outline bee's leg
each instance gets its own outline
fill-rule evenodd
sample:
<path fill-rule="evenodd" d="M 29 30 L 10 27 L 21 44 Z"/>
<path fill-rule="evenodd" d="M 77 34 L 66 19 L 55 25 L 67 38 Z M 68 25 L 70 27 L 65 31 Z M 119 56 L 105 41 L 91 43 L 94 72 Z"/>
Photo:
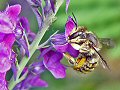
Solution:
<path fill-rule="evenodd" d="M 92 64 L 92 68 L 93 66 L 95 68 L 98 64 L 98 62 L 96 62 Z"/>
<path fill-rule="evenodd" d="M 95 67 L 94 68 L 92 63 L 88 63 L 86 66 L 86 68 L 89 72 L 93 71 Z"/>
<path fill-rule="evenodd" d="M 87 69 L 86 71 L 84 67 L 81 67 L 80 70 L 81 73 L 87 74 L 89 71 Z"/>
<path fill-rule="evenodd" d="M 72 65 L 73 67 L 75 63 L 75 62 L 74 58 L 69 54 L 67 53 L 62 54 L 66 57 L 67 60 L 68 58 L 68 63 Z"/>
<path fill-rule="evenodd" d="M 98 64 L 98 62 L 94 62 L 96 63 L 90 63 L 90 65 L 89 70 L 92 71 L 95 69 Z"/>
<path fill-rule="evenodd" d="M 84 67 L 83 69 L 86 73 L 91 72 L 91 69 Z"/>

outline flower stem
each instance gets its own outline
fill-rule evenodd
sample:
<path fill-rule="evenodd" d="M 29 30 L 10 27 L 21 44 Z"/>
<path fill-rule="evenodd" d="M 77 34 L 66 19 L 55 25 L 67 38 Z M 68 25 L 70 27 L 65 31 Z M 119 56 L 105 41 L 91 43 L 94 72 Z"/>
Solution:
<path fill-rule="evenodd" d="M 50 36 L 49 39 L 40 45 L 39 44 L 38 49 L 40 49 L 42 47 L 47 47 L 44 45 L 48 44 L 52 36 L 53 36 L 58 33 L 59 30 L 58 30 Z M 48 46 L 50 46 L 49 44 Z"/>
<path fill-rule="evenodd" d="M 34 53 L 38 48 L 38 46 L 41 40 L 46 32 L 53 21 L 53 19 L 54 19 L 57 12 L 59 8 L 62 4 L 64 0 L 55 0 L 57 1 L 56 4 L 56 9 L 55 13 L 54 13 L 45 19 L 43 26 L 41 30 L 41 31 L 38 32 L 35 39 L 34 40 L 30 46 L 29 50 L 30 54 L 30 56 L 29 57 L 25 56 L 23 58 L 21 61 L 20 66 L 19 64 L 19 69 L 17 74 L 17 78 L 15 82 L 14 79 L 13 77 L 12 77 L 9 83 L 9 87 L 8 85 L 9 90 L 13 90 L 13 88 L 14 88 L 16 84 L 20 82 L 20 79 L 19 79 L 22 72 L 24 68 L 29 61 L 32 56 Z"/>

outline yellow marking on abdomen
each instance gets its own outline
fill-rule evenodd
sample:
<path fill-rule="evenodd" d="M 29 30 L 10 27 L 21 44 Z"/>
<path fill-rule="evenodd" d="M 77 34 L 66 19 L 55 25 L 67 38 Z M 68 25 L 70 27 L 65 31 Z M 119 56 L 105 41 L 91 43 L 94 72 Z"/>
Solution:
<path fill-rule="evenodd" d="M 84 64 L 86 62 L 86 58 L 85 57 L 81 59 L 79 57 L 76 61 L 76 66 L 75 64 L 74 69 L 81 68 Z"/>

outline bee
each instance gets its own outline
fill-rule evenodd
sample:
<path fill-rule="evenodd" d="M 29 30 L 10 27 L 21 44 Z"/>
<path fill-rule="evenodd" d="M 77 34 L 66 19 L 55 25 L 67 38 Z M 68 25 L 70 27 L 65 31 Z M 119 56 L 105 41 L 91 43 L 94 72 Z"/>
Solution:
<path fill-rule="evenodd" d="M 96 58 L 91 57 L 93 58 L 91 58 L 86 56 L 82 57 L 84 56 L 80 56 L 77 58 L 76 59 L 72 57 L 72 56 L 67 53 L 64 53 L 64 55 L 68 60 L 68 61 L 71 66 L 69 67 L 71 67 L 75 70 L 85 74 L 94 70 L 94 68 L 96 68 L 98 64 L 98 59 Z"/>
<path fill-rule="evenodd" d="M 105 68 L 109 69 L 109 65 L 108 67 L 107 63 L 100 54 L 99 51 L 101 50 L 102 46 L 102 44 L 105 44 L 109 46 L 112 44 L 111 41 L 112 43 L 111 39 L 100 39 L 92 32 L 87 30 L 87 28 L 83 26 L 77 26 L 77 25 L 76 23 L 76 28 L 74 28 L 68 37 L 67 40 L 71 45 L 74 49 L 79 50 L 80 54 L 76 59 L 75 59 L 67 53 L 64 53 L 64 55 L 68 60 L 68 61 L 72 66 L 73 69 L 77 71 L 79 71 L 83 73 L 85 73 L 90 72 L 94 70 L 94 68 L 96 68 L 99 62 L 102 64 L 103 68 Z"/>

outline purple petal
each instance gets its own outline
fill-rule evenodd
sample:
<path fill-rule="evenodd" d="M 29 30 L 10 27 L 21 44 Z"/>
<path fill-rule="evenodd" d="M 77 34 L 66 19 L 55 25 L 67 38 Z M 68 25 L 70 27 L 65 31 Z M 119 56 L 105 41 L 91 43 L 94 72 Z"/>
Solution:
<path fill-rule="evenodd" d="M 29 57 L 29 51 L 26 39 L 21 38 L 21 39 L 18 40 L 19 44 L 24 48 L 27 56 Z"/>
<path fill-rule="evenodd" d="M 19 43 L 18 46 L 20 49 L 20 56 L 23 57 L 24 57 L 26 53 L 24 48 L 23 47 L 22 45 L 21 47 Z"/>
<path fill-rule="evenodd" d="M 16 28 L 16 24 L 18 19 L 18 15 L 20 14 L 21 10 L 21 6 L 17 4 L 18 5 L 9 6 L 11 7 L 8 6 L 5 11 L 0 13 L 0 32 L 3 33 L 10 34 L 8 33 L 13 33 L 15 28 Z"/>
<path fill-rule="evenodd" d="M 8 90 L 6 83 L 5 77 L 6 75 L 6 73 L 0 73 L 0 90 Z"/>
<path fill-rule="evenodd" d="M 30 25 L 28 19 L 24 17 L 21 17 L 20 20 L 20 22 L 22 26 L 26 31 L 26 32 L 30 32 L 31 30 L 30 29 Z"/>
<path fill-rule="evenodd" d="M 75 22 L 72 17 L 69 16 L 65 26 L 65 34 L 66 38 L 67 38 L 75 27 L 76 26 Z"/>
<path fill-rule="evenodd" d="M 39 59 L 45 55 L 45 54 L 51 50 L 52 50 L 53 47 L 48 47 L 47 49 L 43 48 L 40 48 L 41 53 L 42 52 L 38 57 L 38 59 Z"/>
<path fill-rule="evenodd" d="M 11 49 L 13 44 L 15 40 L 15 38 L 13 34 L 6 34 L 4 37 L 3 42 L 0 43 L 0 48 L 1 46 L 0 51 L 0 72 L 4 72 L 8 71 L 11 67 L 10 57 L 11 55 Z"/>
<path fill-rule="evenodd" d="M 65 73 L 66 68 L 60 63 L 60 59 L 61 60 L 63 56 L 60 52 L 54 51 L 50 50 L 52 51 L 50 51 L 45 55 L 44 56 L 44 61 L 43 62 L 46 68 L 52 73 L 55 78 L 64 78 L 66 75 L 66 71 Z"/>
<path fill-rule="evenodd" d="M 36 34 L 32 32 L 28 32 L 30 33 L 27 33 L 28 40 L 31 42 L 35 39 Z"/>
<path fill-rule="evenodd" d="M 58 51 L 64 53 L 64 52 L 68 52 L 71 56 L 76 57 L 78 56 L 79 52 L 79 51 L 74 49 L 66 40 L 66 38 L 64 34 L 57 34 L 55 35 L 51 38 L 51 42 L 54 48 Z"/>
<path fill-rule="evenodd" d="M 12 62 L 11 67 L 13 72 L 14 78 L 14 80 L 16 80 L 17 72 L 18 71 L 16 65 L 16 56 L 15 52 L 12 51 L 11 58 L 11 64 Z"/>
<path fill-rule="evenodd" d="M 3 55 L 5 54 L 0 54 L 0 73 L 2 73 L 8 71 L 11 67 L 11 63 L 8 57 L 9 56 Z"/>
<path fill-rule="evenodd" d="M 16 40 L 17 39 L 18 40 L 22 38 L 23 34 L 23 28 L 19 26 L 18 25 L 14 31 Z"/>
<path fill-rule="evenodd" d="M 5 34 L 12 33 L 13 33 L 13 32 L 15 28 L 16 24 L 15 20 L 11 19 L 10 18 L 10 17 L 3 12 L 4 13 L 0 13 L 0 32 L 3 33 L 7 33 Z"/>
<path fill-rule="evenodd" d="M 0 42 L 0 48 L 1 46 L 0 51 L 0 53 L 2 53 L 6 55 L 10 55 L 11 49 L 12 46 L 15 40 L 15 38 L 14 34 L 5 34 L 3 41 L 4 42 Z"/>
<path fill-rule="evenodd" d="M 12 63 L 11 68 L 13 72 L 14 80 L 16 80 L 17 74 L 17 68 L 15 64 L 16 63 Z"/>
<path fill-rule="evenodd" d="M 43 61 L 39 62 L 34 62 L 29 68 L 30 72 L 31 72 L 36 75 L 38 75 L 45 71 L 46 68 L 45 67 L 43 63 Z"/>
<path fill-rule="evenodd" d="M 36 76 L 32 78 L 28 83 L 33 87 L 48 87 L 48 85 L 46 81 L 42 80 L 41 80 L 39 76 Z"/>
<path fill-rule="evenodd" d="M 28 74 L 28 76 L 24 79 L 26 80 L 24 80 L 15 86 L 14 90 L 28 90 L 32 87 L 47 87 L 48 85 L 46 81 L 40 79 L 39 75 L 36 75 L 36 76 L 32 74 Z"/>
<path fill-rule="evenodd" d="M 33 7 L 33 11 L 36 16 L 39 28 L 41 31 L 43 21 L 42 16 L 38 9 L 34 8 Z"/>
<path fill-rule="evenodd" d="M 53 45 L 54 48 L 58 51 L 63 53 L 67 51 L 68 45 L 68 43 L 67 43 L 63 45 Z"/>
<path fill-rule="evenodd" d="M 5 43 L 10 47 L 12 47 L 13 43 L 14 45 L 15 39 L 15 35 L 13 34 L 6 34 L 4 40 Z"/>
<path fill-rule="evenodd" d="M 60 33 L 62 34 L 57 34 L 53 36 L 52 36 L 51 40 L 52 44 L 57 45 L 63 45 L 67 43 L 66 38 L 64 33 Z"/>
<path fill-rule="evenodd" d="M 49 15 L 52 10 L 51 7 L 51 5 L 49 0 L 45 0 L 44 12 L 45 16 Z"/>
<path fill-rule="evenodd" d="M 66 52 L 66 50 L 68 46 L 68 44 L 65 37 L 65 34 L 58 34 L 54 35 L 51 39 L 51 43 L 56 50 L 60 52 Z"/>
<path fill-rule="evenodd" d="M 42 1 L 40 0 L 27 0 L 30 5 L 35 7 L 39 7 L 41 5 Z"/>
<path fill-rule="evenodd" d="M 68 11 L 68 7 L 69 7 L 70 0 L 66 0 L 66 13 Z"/>
<path fill-rule="evenodd" d="M 6 9 L 6 12 L 9 16 L 10 17 L 14 19 L 16 19 L 20 13 L 21 11 L 21 5 L 17 4 L 12 6 L 11 6 Z"/>
<path fill-rule="evenodd" d="M 5 42 L 1 42 L 0 45 L 0 54 L 2 55 L 3 54 L 5 56 L 11 57 L 9 56 L 11 52 L 11 48 L 9 46 L 8 48 L 8 44 L 7 46 Z"/>
<path fill-rule="evenodd" d="M 28 19 L 24 17 L 22 17 L 21 19 L 20 17 L 20 22 L 22 26 L 26 31 L 26 34 L 28 38 L 28 40 L 32 42 L 34 39 L 36 35 L 36 34 L 31 31 L 30 29 L 30 25 Z"/>
<path fill-rule="evenodd" d="M 69 53 L 69 54 L 75 58 L 78 57 L 79 53 L 79 50 L 75 50 L 69 43 L 66 51 Z"/>
<path fill-rule="evenodd" d="M 28 71 L 28 67 L 25 67 L 22 72 L 21 75 L 23 75 Z"/>
<path fill-rule="evenodd" d="M 39 10 L 38 9 L 39 6 L 42 10 L 43 9 L 42 4 L 42 0 L 27 0 L 28 2 L 32 7 L 32 9 L 34 13 L 36 16 L 38 23 L 39 28 L 41 31 L 41 28 L 43 20 L 42 16 Z M 46 1 L 47 0 L 45 0 L 45 1 Z M 42 11 L 43 13 L 43 10 Z"/>
<path fill-rule="evenodd" d="M 4 33 L 0 33 L 0 42 L 2 42 L 4 38 L 5 34 Z"/>
<path fill-rule="evenodd" d="M 51 7 L 53 12 L 55 13 L 55 9 L 54 0 L 50 0 Z"/>

